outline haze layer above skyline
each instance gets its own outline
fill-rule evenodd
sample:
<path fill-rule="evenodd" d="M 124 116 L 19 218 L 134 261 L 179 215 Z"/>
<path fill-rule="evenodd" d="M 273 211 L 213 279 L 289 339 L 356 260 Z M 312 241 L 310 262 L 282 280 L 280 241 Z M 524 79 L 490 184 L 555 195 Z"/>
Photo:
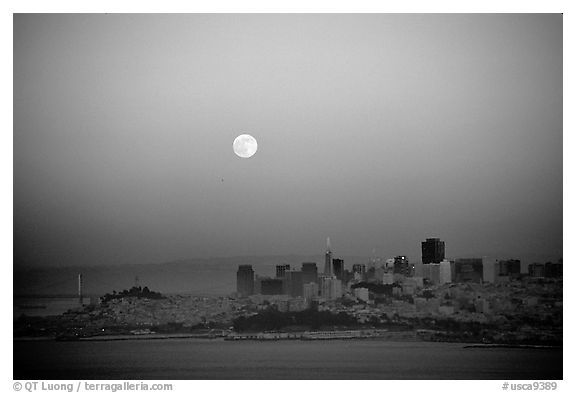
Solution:
<path fill-rule="evenodd" d="M 562 257 L 562 15 L 530 15 L 288 15 L 31 15 L 14 15 L 14 258 L 16 266 L 81 265 L 160 262 L 184 258 L 244 255 L 320 254 L 329 235 L 335 255 L 405 255 L 420 261 L 420 241 L 436 235 L 446 241 L 446 257 L 485 255 L 538 260 Z M 258 140 L 258 152 L 249 159 L 238 158 L 231 148 L 235 137 L 246 132 Z"/>

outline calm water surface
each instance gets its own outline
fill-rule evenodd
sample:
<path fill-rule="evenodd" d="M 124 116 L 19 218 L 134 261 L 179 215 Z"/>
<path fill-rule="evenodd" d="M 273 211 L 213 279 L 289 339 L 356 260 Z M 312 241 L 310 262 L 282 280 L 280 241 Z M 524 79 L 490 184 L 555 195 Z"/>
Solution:
<path fill-rule="evenodd" d="M 357 340 L 323 342 L 289 341 L 265 342 L 235 342 L 190 339 L 80 342 L 14 342 L 14 379 L 509 379 L 562 379 L 562 349 L 543 349 L 463 348 L 464 344 L 419 342 L 395 342 L 372 340 Z"/>

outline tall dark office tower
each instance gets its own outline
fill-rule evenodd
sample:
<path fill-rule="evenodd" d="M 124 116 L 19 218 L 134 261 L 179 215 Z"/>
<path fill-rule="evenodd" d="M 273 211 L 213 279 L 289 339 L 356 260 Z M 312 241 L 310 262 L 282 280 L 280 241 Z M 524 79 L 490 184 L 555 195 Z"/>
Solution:
<path fill-rule="evenodd" d="M 563 274 L 563 264 L 559 262 L 560 263 L 557 263 L 547 262 L 544 267 L 544 273 L 545 277 L 552 278 L 561 278 Z"/>
<path fill-rule="evenodd" d="M 276 268 L 276 278 L 282 278 L 285 276 L 285 272 L 290 270 L 290 266 L 289 264 L 286 264 L 282 265 L 277 265 Z"/>
<path fill-rule="evenodd" d="M 521 273 L 521 264 L 520 260 L 515 260 L 511 259 L 509 260 L 502 260 L 498 261 L 499 276 L 519 277 Z"/>
<path fill-rule="evenodd" d="M 283 280 L 279 279 L 266 278 L 261 281 L 261 294 L 264 295 L 281 295 L 283 291 Z"/>
<path fill-rule="evenodd" d="M 393 270 L 394 274 L 401 274 L 405 276 L 409 276 L 411 275 L 411 271 L 410 266 L 408 259 L 404 256 L 396 256 L 394 259 L 394 268 Z"/>
<path fill-rule="evenodd" d="M 427 238 L 426 241 L 421 243 L 422 251 L 422 263 L 425 264 L 435 263 L 439 263 L 445 259 L 445 243 L 438 238 Z"/>
<path fill-rule="evenodd" d="M 336 259 L 336 258 L 332 260 L 332 267 L 333 267 L 332 271 L 333 275 L 337 277 L 339 280 L 343 280 L 344 266 L 344 261 L 341 259 Z"/>
<path fill-rule="evenodd" d="M 310 262 L 305 262 L 303 263 L 302 264 L 302 276 L 303 284 L 306 284 L 312 282 L 317 282 L 318 278 L 318 271 L 316 263 Z"/>
<path fill-rule="evenodd" d="M 332 256 L 330 239 L 328 236 L 327 241 L 327 247 L 325 255 L 324 275 L 328 276 L 332 276 L 333 272 L 332 271 Z"/>
<path fill-rule="evenodd" d="M 239 265 L 237 273 L 237 291 L 241 297 L 244 297 L 252 295 L 254 291 L 254 272 L 251 265 Z"/>
<path fill-rule="evenodd" d="M 455 260 L 455 274 L 453 278 L 453 282 L 471 282 L 482 283 L 483 279 L 483 262 L 482 258 L 461 258 Z"/>
<path fill-rule="evenodd" d="M 363 264 L 354 264 L 352 267 L 352 272 L 354 273 L 365 274 L 366 272 L 366 266 Z"/>
<path fill-rule="evenodd" d="M 528 270 L 530 278 L 531 277 L 544 277 L 545 275 L 545 265 L 542 263 L 533 263 L 528 266 Z"/>

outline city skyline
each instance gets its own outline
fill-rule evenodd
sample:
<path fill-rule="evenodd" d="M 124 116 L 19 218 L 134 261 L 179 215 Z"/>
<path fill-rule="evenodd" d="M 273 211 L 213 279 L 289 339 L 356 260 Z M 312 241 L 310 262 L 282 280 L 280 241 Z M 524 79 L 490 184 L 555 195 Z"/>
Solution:
<path fill-rule="evenodd" d="M 341 262 L 342 270 L 353 274 L 355 271 L 366 272 L 371 266 L 376 268 L 386 266 L 389 261 L 405 258 L 406 266 L 414 275 L 425 277 L 429 273 L 423 260 L 423 254 L 413 258 L 404 253 L 366 256 L 350 256 L 325 253 L 305 256 L 292 255 L 278 256 L 254 256 L 185 260 L 154 264 L 128 265 L 110 265 L 97 267 L 75 266 L 62 268 L 34 268 L 16 269 L 14 279 L 19 295 L 32 294 L 73 294 L 76 290 L 76 278 L 79 273 L 85 273 L 88 292 L 93 295 L 113 290 L 115 288 L 133 284 L 135 277 L 139 277 L 142 284 L 165 292 L 176 293 L 217 294 L 224 295 L 232 292 L 235 285 L 231 277 L 238 265 L 250 266 L 254 275 L 263 278 L 282 278 L 285 271 L 308 270 L 313 266 L 314 271 L 313 276 L 325 275 L 324 270 L 329 255 L 331 269 L 330 276 L 337 275 L 335 269 L 335 261 Z M 521 260 L 502 256 L 490 257 L 478 255 L 458 255 L 453 257 L 448 254 L 442 261 L 453 263 L 459 260 L 481 260 L 488 275 L 508 271 L 507 264 L 514 262 L 519 274 L 531 275 L 531 268 L 542 269 L 549 263 L 562 263 L 562 259 L 541 259 L 534 261 Z M 445 244 L 444 239 L 429 238 L 425 240 L 435 240 Z M 310 273 L 306 273 L 304 280 L 310 277 Z M 504 266 L 492 267 L 499 264 Z"/>

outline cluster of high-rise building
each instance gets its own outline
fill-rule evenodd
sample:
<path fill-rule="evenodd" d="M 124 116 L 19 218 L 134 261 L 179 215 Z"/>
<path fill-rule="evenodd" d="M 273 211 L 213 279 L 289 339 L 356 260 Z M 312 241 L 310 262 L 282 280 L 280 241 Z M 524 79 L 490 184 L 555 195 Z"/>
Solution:
<path fill-rule="evenodd" d="M 324 271 L 319 273 L 315 262 L 303 262 L 300 269 L 294 269 L 288 264 L 276 265 L 276 277 L 267 277 L 256 275 L 251 265 L 240 265 L 237 272 L 237 292 L 239 296 L 244 297 L 255 295 L 287 295 L 293 297 L 302 297 L 308 300 L 322 299 L 327 300 L 333 300 L 341 297 L 352 284 L 365 281 L 392 284 L 395 276 L 402 276 L 409 277 L 414 275 L 415 269 L 406 256 L 397 256 L 378 266 L 379 260 L 373 259 L 367 264 L 356 264 L 352 266 L 352 271 L 345 269 L 344 260 L 339 258 L 333 258 L 330 238 L 328 238 L 324 261 Z M 362 298 L 367 296 L 364 288 L 357 288 L 357 292 Z"/>
<path fill-rule="evenodd" d="M 485 257 L 479 258 L 459 258 L 452 260 L 445 259 L 445 243 L 437 238 L 428 238 L 422 245 L 422 277 L 430 284 L 443 284 L 451 282 L 460 283 L 464 282 L 479 283 L 496 283 L 519 279 L 521 275 L 521 261 L 517 259 L 497 260 Z M 545 264 L 536 263 L 528 266 L 529 277 L 537 277 L 557 278 L 562 277 L 562 262 L 554 263 L 549 262 Z"/>
<path fill-rule="evenodd" d="M 319 273 L 315 262 L 303 262 L 300 270 L 292 269 L 289 264 L 276 265 L 276 277 L 262 277 L 255 274 L 251 265 L 240 265 L 237 274 L 237 291 L 240 296 L 263 295 L 287 295 L 293 297 L 302 297 L 308 300 L 320 299 L 331 300 L 339 298 L 347 291 L 360 299 L 367 298 L 367 289 L 353 284 L 366 283 L 392 286 L 400 282 L 405 286 L 413 285 L 441 285 L 449 283 L 499 283 L 521 278 L 521 261 L 516 259 L 496 260 L 485 258 L 459 258 L 449 261 L 445 256 L 445 242 L 437 238 L 428 238 L 421 243 L 422 259 L 420 264 L 410 263 L 407 257 L 401 255 L 385 260 L 374 257 L 367 264 L 353 264 L 351 271 L 345 269 L 343 259 L 333 258 L 330 238 L 328 238 L 324 261 L 324 272 Z M 543 264 L 533 264 L 529 266 L 529 277 L 562 277 L 562 263 L 549 263 Z"/>
<path fill-rule="evenodd" d="M 529 276 L 533 277 L 556 278 L 561 278 L 563 274 L 563 264 L 559 262 L 560 263 L 556 263 L 548 262 L 544 264 L 540 263 L 535 263 L 528 266 L 528 270 Z"/>
<path fill-rule="evenodd" d="M 288 264 L 276 265 L 276 277 L 264 277 L 255 275 L 251 265 L 240 265 L 237 274 L 237 293 L 243 297 L 254 295 L 288 295 L 292 297 L 302 297 L 309 299 L 323 298 L 329 300 L 341 297 L 343 293 L 343 285 L 352 277 L 351 273 L 344 269 L 344 260 L 332 257 L 330 240 L 328 237 L 325 257 L 324 272 L 319 274 L 316 262 L 303 262 L 300 269 L 294 269 Z"/>

